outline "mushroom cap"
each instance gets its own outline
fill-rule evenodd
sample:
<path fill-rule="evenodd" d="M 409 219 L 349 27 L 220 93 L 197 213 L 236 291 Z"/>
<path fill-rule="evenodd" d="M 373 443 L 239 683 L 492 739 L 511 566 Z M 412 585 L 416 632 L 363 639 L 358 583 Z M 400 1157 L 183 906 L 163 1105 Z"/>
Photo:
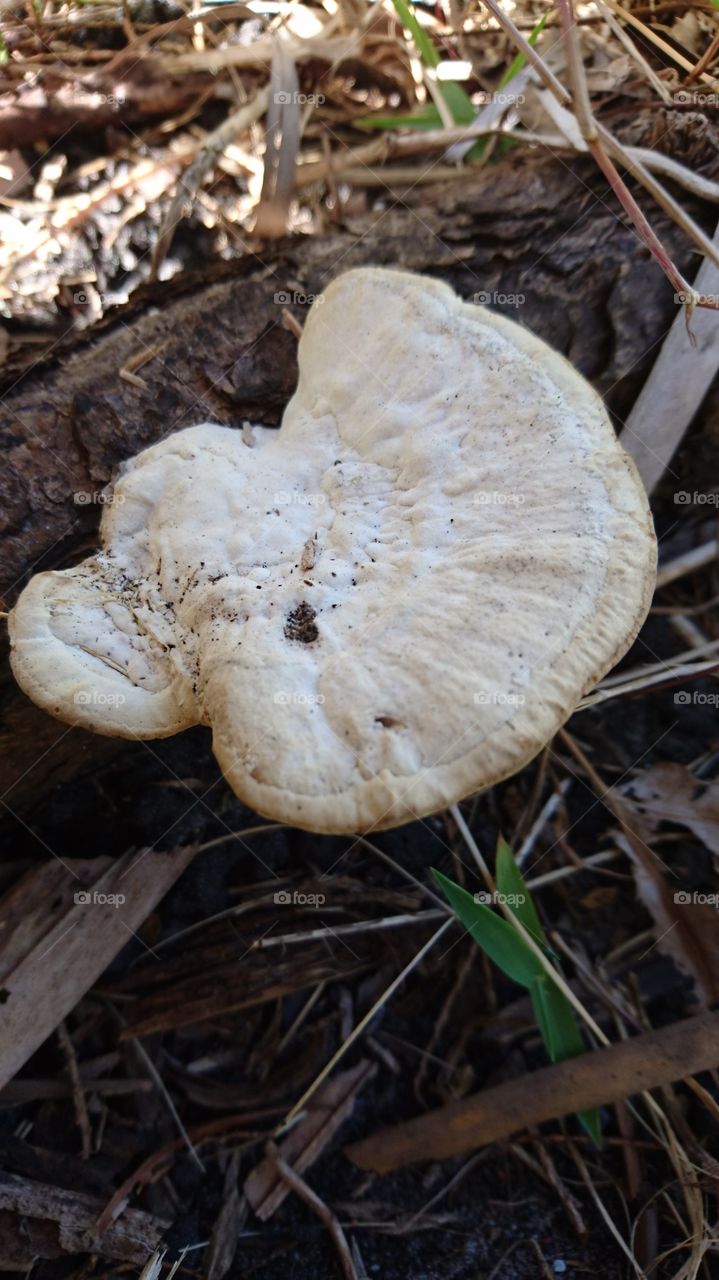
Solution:
<path fill-rule="evenodd" d="M 300 379 L 279 431 L 258 428 L 251 434 L 208 423 L 172 434 L 128 463 L 107 499 L 101 526 L 102 551 L 75 568 L 36 575 L 23 592 L 10 618 L 13 670 L 24 691 L 50 713 L 104 734 L 143 738 L 170 735 L 196 722 L 212 725 L 214 752 L 231 787 L 255 812 L 311 830 L 338 833 L 391 827 L 434 811 L 515 773 L 543 747 L 589 689 L 627 651 L 647 613 L 655 580 L 656 546 L 648 504 L 634 465 L 620 446 L 599 397 L 569 363 L 518 324 L 458 299 L 445 284 L 411 274 L 367 267 L 341 275 L 312 307 L 299 346 Z"/>

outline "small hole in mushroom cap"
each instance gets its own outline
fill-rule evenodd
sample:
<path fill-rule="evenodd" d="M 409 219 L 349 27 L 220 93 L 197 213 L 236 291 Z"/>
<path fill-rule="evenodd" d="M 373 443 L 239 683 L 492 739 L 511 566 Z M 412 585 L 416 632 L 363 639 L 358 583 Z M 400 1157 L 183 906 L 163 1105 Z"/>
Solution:
<path fill-rule="evenodd" d="M 405 728 L 403 722 L 391 716 L 383 715 L 375 716 L 375 723 L 381 724 L 384 728 Z"/>

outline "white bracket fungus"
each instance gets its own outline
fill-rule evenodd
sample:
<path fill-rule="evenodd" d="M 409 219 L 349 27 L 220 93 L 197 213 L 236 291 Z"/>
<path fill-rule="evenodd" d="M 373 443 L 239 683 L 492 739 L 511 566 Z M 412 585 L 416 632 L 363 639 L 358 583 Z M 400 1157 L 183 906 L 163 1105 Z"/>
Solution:
<path fill-rule="evenodd" d="M 399 272 L 363 268 L 340 276 L 311 310 L 299 346 L 300 379 L 280 430 L 239 431 L 208 423 L 180 431 L 142 453 L 125 467 L 103 512 L 100 552 L 75 568 L 34 576 L 11 613 L 12 665 L 19 683 L 41 708 L 103 734 L 142 738 L 167 736 L 199 722 L 212 726 L 215 755 L 234 791 L 258 813 L 311 830 L 334 832 L 390 827 L 436 810 L 512 774 L 539 752 L 589 689 L 627 650 L 649 609 L 657 551 L 646 496 L 596 394 L 563 358 L 519 325 L 458 299 L 443 283 Z"/>

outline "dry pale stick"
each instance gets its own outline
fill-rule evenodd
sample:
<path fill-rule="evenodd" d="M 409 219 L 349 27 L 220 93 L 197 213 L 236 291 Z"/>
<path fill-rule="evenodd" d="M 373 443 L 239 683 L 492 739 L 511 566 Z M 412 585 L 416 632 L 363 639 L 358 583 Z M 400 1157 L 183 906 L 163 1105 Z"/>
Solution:
<path fill-rule="evenodd" d="M 693 343 L 688 333 L 682 308 L 677 315 L 648 378 L 630 414 L 621 437 L 622 444 L 635 461 L 647 491 L 651 492 L 662 476 L 701 403 L 719 367 L 719 316 L 715 310 L 697 309 L 692 317 Z M 719 267 L 707 259 L 703 262 L 693 286 L 700 295 L 719 297 Z M 719 225 L 713 241 L 719 245 Z"/>

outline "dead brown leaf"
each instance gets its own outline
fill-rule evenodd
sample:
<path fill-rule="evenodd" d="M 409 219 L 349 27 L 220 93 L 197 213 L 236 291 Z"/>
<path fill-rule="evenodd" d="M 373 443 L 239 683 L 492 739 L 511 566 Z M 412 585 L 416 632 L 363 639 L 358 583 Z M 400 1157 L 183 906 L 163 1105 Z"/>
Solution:
<path fill-rule="evenodd" d="M 632 861 L 638 897 L 652 916 L 657 947 L 672 957 L 682 972 L 692 977 L 702 1003 L 707 1006 L 719 999 L 719 918 L 717 907 L 694 901 L 691 895 L 668 885 L 658 861 L 653 867 L 637 856 L 635 844 L 621 835 L 616 838 Z"/>
<path fill-rule="evenodd" d="M 663 822 L 686 827 L 714 853 L 719 854 L 719 781 L 697 779 L 685 765 L 679 763 L 661 762 L 635 776 L 622 788 L 622 792 L 632 803 L 651 833 Z"/>
<path fill-rule="evenodd" d="M 669 869 L 648 847 L 647 842 L 663 822 L 686 827 L 709 848 L 719 852 L 719 784 L 695 779 L 686 766 L 665 761 L 634 778 L 622 788 L 622 806 L 631 813 L 631 830 L 617 839 L 632 861 L 638 896 L 652 917 L 658 947 L 673 958 L 681 971 L 692 977 L 702 1003 L 708 1006 L 719 998 L 719 899 L 712 903 L 682 889 L 679 884 L 668 879 Z"/>

